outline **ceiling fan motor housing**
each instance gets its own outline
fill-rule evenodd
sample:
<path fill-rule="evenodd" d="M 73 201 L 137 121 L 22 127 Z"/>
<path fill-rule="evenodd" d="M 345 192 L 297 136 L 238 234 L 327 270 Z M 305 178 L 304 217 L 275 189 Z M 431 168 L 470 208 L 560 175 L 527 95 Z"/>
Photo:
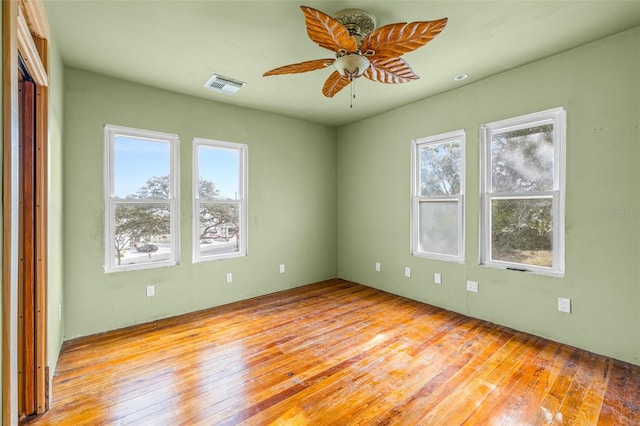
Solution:
<path fill-rule="evenodd" d="M 355 39 L 359 49 L 363 39 L 368 35 L 373 32 L 376 27 L 376 18 L 370 13 L 360 9 L 345 9 L 339 11 L 334 14 L 334 18 L 344 26 Z"/>

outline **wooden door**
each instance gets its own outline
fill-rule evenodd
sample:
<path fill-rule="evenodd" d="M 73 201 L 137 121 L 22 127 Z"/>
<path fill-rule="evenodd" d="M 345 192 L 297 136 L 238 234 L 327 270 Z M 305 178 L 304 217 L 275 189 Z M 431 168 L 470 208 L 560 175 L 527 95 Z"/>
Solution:
<path fill-rule="evenodd" d="M 42 367 L 38 361 L 38 352 L 42 343 L 39 338 L 41 331 L 37 328 L 38 310 L 38 301 L 36 259 L 37 235 L 36 222 L 36 172 L 37 168 L 36 147 L 36 85 L 30 80 L 25 72 L 21 70 L 19 78 L 19 165 L 19 219 L 18 242 L 18 409 L 19 417 L 27 417 L 38 413 L 37 393 L 42 391 L 43 383 L 38 383 L 39 371 Z"/>

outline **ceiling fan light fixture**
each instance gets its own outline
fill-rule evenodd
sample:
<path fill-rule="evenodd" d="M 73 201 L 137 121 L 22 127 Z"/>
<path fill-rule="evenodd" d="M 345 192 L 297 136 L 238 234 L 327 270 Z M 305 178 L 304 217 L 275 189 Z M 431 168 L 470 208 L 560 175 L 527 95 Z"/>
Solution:
<path fill-rule="evenodd" d="M 334 63 L 335 69 L 343 76 L 351 80 L 359 77 L 370 67 L 370 62 L 368 58 L 359 54 L 349 54 L 337 58 Z"/>

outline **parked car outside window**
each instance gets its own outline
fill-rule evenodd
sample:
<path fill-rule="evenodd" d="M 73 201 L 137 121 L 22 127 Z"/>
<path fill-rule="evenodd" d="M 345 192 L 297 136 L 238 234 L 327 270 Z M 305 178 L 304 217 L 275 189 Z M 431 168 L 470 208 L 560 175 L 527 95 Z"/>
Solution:
<path fill-rule="evenodd" d="M 158 246 L 154 244 L 148 243 L 150 244 L 143 244 L 138 246 L 137 249 L 138 252 L 146 252 L 146 253 L 150 252 L 154 252 L 158 250 Z"/>

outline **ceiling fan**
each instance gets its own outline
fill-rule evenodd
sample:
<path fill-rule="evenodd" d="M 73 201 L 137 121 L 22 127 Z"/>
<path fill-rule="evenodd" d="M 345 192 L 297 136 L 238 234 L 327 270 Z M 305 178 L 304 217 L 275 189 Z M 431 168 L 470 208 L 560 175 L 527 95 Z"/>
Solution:
<path fill-rule="evenodd" d="M 327 97 L 332 97 L 358 77 L 363 76 L 373 81 L 390 84 L 405 83 L 419 78 L 401 56 L 425 45 L 439 34 L 446 26 L 447 18 L 431 21 L 424 21 L 391 24 L 375 29 L 375 17 L 368 12 L 358 9 L 346 9 L 339 12 L 333 17 L 311 7 L 301 6 L 309 38 L 320 46 L 335 52 L 335 58 L 319 59 L 282 66 L 265 72 L 263 76 L 301 73 L 321 69 L 334 64 L 335 70 L 325 82 L 321 92 Z"/>

